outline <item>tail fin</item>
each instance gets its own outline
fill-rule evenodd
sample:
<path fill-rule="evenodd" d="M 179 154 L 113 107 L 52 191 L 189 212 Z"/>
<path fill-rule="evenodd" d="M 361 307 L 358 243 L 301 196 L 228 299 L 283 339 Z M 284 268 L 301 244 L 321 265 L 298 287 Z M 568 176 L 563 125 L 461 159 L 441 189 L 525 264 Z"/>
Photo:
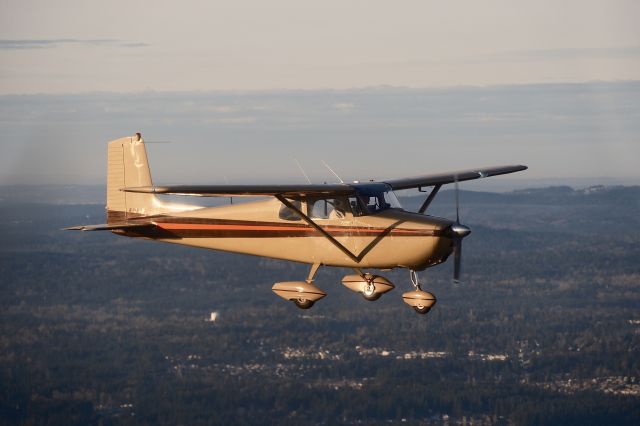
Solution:
<path fill-rule="evenodd" d="M 193 206 L 163 203 L 153 194 L 130 193 L 120 190 L 125 187 L 153 186 L 144 141 L 139 132 L 133 136 L 122 138 L 108 142 L 107 182 L 107 223 L 113 223 L 122 222 L 134 217 L 146 216 L 169 212 L 192 210 L 199 206 Z"/>

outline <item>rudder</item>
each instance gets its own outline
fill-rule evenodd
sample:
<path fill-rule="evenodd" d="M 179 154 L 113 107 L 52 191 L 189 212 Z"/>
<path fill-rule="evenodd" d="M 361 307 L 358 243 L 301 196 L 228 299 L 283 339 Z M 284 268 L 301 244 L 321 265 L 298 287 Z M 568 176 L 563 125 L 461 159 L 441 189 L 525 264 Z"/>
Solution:
<path fill-rule="evenodd" d="M 155 195 L 124 192 L 121 188 L 128 187 L 153 186 L 144 142 L 139 132 L 135 136 L 122 138 L 108 142 L 107 175 L 107 223 L 120 222 L 133 217 L 138 217 L 163 212 L 162 205 Z"/>

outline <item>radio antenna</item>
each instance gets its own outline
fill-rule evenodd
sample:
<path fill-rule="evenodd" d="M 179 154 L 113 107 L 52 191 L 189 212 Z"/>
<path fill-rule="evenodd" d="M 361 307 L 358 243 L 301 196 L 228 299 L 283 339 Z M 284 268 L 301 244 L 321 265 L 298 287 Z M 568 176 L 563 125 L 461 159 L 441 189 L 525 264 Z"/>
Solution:
<path fill-rule="evenodd" d="M 308 183 L 308 184 L 312 184 L 312 183 L 302 166 L 298 160 L 294 157 L 293 159 L 295 162 L 297 166 L 305 178 Z"/>
<path fill-rule="evenodd" d="M 228 185 L 229 183 L 226 175 L 224 175 L 225 184 Z M 233 198 L 231 195 L 229 198 L 230 204 L 234 205 L 233 204 Z"/>
<path fill-rule="evenodd" d="M 325 167 L 334 175 L 337 177 L 340 182 L 344 184 L 344 182 L 336 172 L 323 160 L 320 160 Z"/>

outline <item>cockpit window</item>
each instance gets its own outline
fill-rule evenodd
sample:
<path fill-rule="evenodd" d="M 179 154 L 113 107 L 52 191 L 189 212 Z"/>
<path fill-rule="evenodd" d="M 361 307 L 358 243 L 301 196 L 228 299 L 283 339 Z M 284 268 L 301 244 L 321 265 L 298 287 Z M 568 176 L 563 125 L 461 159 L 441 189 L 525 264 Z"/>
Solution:
<path fill-rule="evenodd" d="M 402 209 L 400 204 L 394 193 L 388 185 L 383 183 L 372 183 L 356 186 L 356 194 L 352 196 L 342 196 L 331 198 L 314 198 L 310 197 L 305 199 L 306 209 L 306 213 L 312 220 L 323 219 L 343 219 L 353 217 L 365 216 L 371 214 L 375 214 L 388 209 Z M 301 217 L 294 211 L 283 205 L 280 208 L 279 217 L 284 220 L 293 221 L 300 221 Z M 297 208 L 301 209 L 301 202 L 298 198 L 297 200 L 290 200 Z"/>
<path fill-rule="evenodd" d="M 397 208 L 401 209 L 402 207 L 394 193 L 387 185 L 381 184 L 379 185 L 368 185 L 357 188 L 357 197 L 360 202 L 359 204 L 364 208 L 365 214 L 374 214 L 388 209 Z"/>
<path fill-rule="evenodd" d="M 307 202 L 309 216 L 313 219 L 340 219 L 345 218 L 347 212 L 351 212 L 350 206 L 346 198 L 342 197 L 329 199 L 308 199 Z"/>
<path fill-rule="evenodd" d="M 300 215 L 293 210 L 286 206 L 287 205 L 282 204 L 279 211 L 279 218 L 283 220 L 294 221 L 300 221 L 301 219 Z M 300 200 L 289 200 L 295 207 L 299 209 L 301 208 L 301 204 Z"/>
<path fill-rule="evenodd" d="M 355 217 L 362 216 L 366 215 L 366 209 L 363 205 L 359 197 L 349 197 L 349 201 L 351 209 L 352 212 Z"/>

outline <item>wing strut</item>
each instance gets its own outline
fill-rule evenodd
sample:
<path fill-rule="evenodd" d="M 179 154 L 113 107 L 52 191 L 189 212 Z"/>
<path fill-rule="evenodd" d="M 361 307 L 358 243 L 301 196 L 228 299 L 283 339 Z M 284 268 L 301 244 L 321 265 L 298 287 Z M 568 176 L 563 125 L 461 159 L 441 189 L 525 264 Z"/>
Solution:
<path fill-rule="evenodd" d="M 442 185 L 438 184 L 439 185 L 435 185 L 433 189 L 424 202 L 418 211 L 418 213 L 423 214 L 429 206 L 437 194 Z"/>
<path fill-rule="evenodd" d="M 283 204 L 287 207 L 292 210 L 296 213 L 308 224 L 314 228 L 319 232 L 353 261 L 359 264 L 360 260 L 356 255 L 354 255 L 351 251 L 338 241 L 321 227 L 299 209 L 282 195 L 280 194 L 275 194 L 275 197 Z"/>

